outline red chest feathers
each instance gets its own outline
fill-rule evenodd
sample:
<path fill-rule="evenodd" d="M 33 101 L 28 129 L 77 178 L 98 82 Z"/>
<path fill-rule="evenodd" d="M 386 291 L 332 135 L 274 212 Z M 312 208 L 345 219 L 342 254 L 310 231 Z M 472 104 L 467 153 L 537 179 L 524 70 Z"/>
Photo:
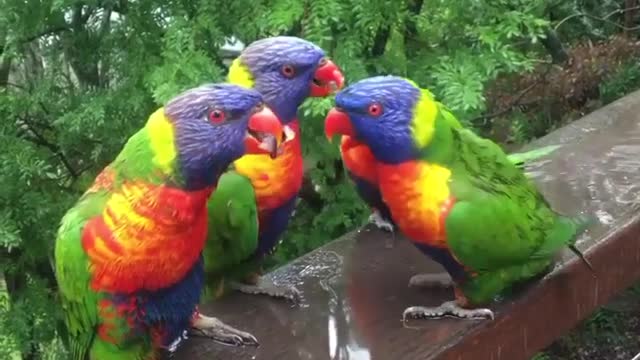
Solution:
<path fill-rule="evenodd" d="M 207 189 L 196 192 L 185 192 L 178 189 L 141 183 L 124 183 L 109 199 L 102 214 L 90 220 L 83 229 L 82 238 L 83 247 L 90 260 L 90 269 L 93 275 L 92 286 L 94 290 L 127 293 L 143 289 L 153 291 L 170 286 L 181 280 L 197 261 L 204 246 L 207 227 L 207 213 L 206 202 L 213 189 Z"/>
<path fill-rule="evenodd" d="M 370 149 L 365 145 L 348 136 L 342 136 L 340 149 L 344 165 L 349 171 L 359 178 L 365 180 L 374 185 L 378 183 L 378 180 L 376 166 L 376 161 Z"/>

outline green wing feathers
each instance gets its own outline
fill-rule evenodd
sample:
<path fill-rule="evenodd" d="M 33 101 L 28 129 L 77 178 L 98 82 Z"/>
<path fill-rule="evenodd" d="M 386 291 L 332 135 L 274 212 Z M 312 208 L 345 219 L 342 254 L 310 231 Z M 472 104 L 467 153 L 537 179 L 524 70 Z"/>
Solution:
<path fill-rule="evenodd" d="M 583 216 L 572 218 L 564 216 L 557 216 L 555 223 L 548 235 L 547 240 L 532 256 L 534 258 L 547 258 L 552 256 L 560 249 L 566 246 L 569 247 L 574 246 L 579 234 L 583 232 L 589 225 L 593 223 L 593 219 L 589 217 Z"/>
<path fill-rule="evenodd" d="M 62 304 L 65 315 L 65 322 L 69 335 L 69 348 L 72 360 L 87 360 L 94 338 L 95 330 L 99 322 L 97 310 L 100 295 L 90 289 L 90 283 L 89 260 L 82 247 L 81 240 L 82 231 L 87 221 L 101 212 L 108 197 L 105 191 L 85 195 L 64 217 L 58 232 L 55 248 L 56 256 L 55 268 L 57 281 L 60 289 Z"/>
<path fill-rule="evenodd" d="M 545 156 L 553 152 L 562 146 L 559 145 L 549 145 L 551 146 L 546 146 L 522 153 L 514 153 L 508 155 L 508 159 L 518 167 L 523 169 L 525 163 L 533 161 Z"/>
<path fill-rule="evenodd" d="M 533 161 L 550 154 L 562 146 L 558 145 L 549 145 L 526 152 L 509 154 L 507 156 L 508 160 L 520 168 L 524 168 L 525 163 Z M 461 129 L 462 126 L 453 113 L 443 104 L 439 102 L 436 102 L 439 111 L 442 115 L 443 119 L 450 128 L 455 129 Z M 429 96 L 433 99 L 433 94 Z"/>
<path fill-rule="evenodd" d="M 457 259 L 478 274 L 463 285 L 464 294 L 474 302 L 485 302 L 511 284 L 534 277 L 550 265 L 554 255 L 564 247 L 573 247 L 577 236 L 590 223 L 582 218 L 571 219 L 555 213 L 533 183 L 507 156 L 497 144 L 479 137 L 468 129 L 450 129 L 455 150 L 447 166 L 452 170 L 451 191 L 457 201 L 448 215 L 445 222 L 448 245 Z"/>
<path fill-rule="evenodd" d="M 254 189 L 249 179 L 233 171 L 229 171 L 222 175 L 214 192 L 208 203 L 209 219 L 208 239 L 203 253 L 206 273 L 207 294 L 217 289 L 220 280 L 224 277 L 234 277 L 235 270 L 239 269 L 255 251 L 258 245 L 258 218 L 257 207 Z"/>

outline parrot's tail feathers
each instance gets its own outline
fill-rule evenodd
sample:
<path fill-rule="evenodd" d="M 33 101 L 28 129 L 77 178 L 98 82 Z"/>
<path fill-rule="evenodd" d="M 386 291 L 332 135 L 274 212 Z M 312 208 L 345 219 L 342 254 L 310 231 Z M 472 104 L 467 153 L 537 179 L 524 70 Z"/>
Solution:
<path fill-rule="evenodd" d="M 597 219 L 593 216 L 589 215 L 579 215 L 570 219 L 574 225 L 575 229 L 575 233 L 572 237 L 568 247 L 575 255 L 579 257 L 586 266 L 590 269 L 593 274 L 595 274 L 595 270 L 590 262 L 579 249 L 575 246 L 578 236 L 594 223 L 597 223 Z"/>
<path fill-rule="evenodd" d="M 517 153 L 509 154 L 508 157 L 510 161 L 520 168 L 524 167 L 524 164 L 531 161 L 536 160 L 551 153 L 561 147 L 561 145 L 550 145 L 522 153 Z"/>
<path fill-rule="evenodd" d="M 576 237 L 574 237 L 574 242 L 577 237 L 577 235 L 581 234 L 583 232 L 592 225 L 596 223 L 598 223 L 598 221 L 596 217 L 592 215 L 579 215 L 575 217 L 572 220 L 575 225 L 576 229 Z"/>
<path fill-rule="evenodd" d="M 70 337 L 69 341 L 70 345 L 69 349 L 70 351 L 70 359 L 75 360 L 89 360 L 89 351 L 91 347 L 93 336 L 82 336 L 78 337 Z"/>
<path fill-rule="evenodd" d="M 552 256 L 566 246 L 574 247 L 579 234 L 583 232 L 586 228 L 592 224 L 593 220 L 591 217 L 581 215 L 573 218 L 564 216 L 558 216 L 555 224 L 544 243 L 537 250 L 532 256 L 532 258 L 547 258 Z"/>
<path fill-rule="evenodd" d="M 595 274 L 595 270 L 590 262 L 584 255 L 575 245 L 572 244 L 567 247 L 575 254 L 575 255 L 579 257 L 582 261 L 591 271 L 591 272 Z"/>

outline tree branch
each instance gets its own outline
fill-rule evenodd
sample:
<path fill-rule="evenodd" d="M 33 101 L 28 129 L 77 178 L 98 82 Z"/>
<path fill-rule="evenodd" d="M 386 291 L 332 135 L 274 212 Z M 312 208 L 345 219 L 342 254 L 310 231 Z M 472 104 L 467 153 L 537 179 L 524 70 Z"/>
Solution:
<path fill-rule="evenodd" d="M 35 138 L 29 140 L 38 145 L 42 146 L 48 149 L 57 156 L 72 178 L 76 179 L 81 173 L 76 170 L 71 164 L 71 163 L 66 157 L 58 145 L 50 142 L 41 134 L 37 131 L 31 122 L 25 117 L 21 117 L 22 122 L 26 125 L 27 129 Z"/>
<path fill-rule="evenodd" d="M 35 34 L 26 37 L 19 40 L 19 43 L 27 43 L 35 40 L 40 38 L 44 36 L 56 34 L 70 29 L 70 26 L 65 23 L 63 24 L 56 25 L 49 28 L 45 29 Z M 0 45 L 0 55 L 2 55 L 4 51 L 5 47 L 4 45 Z"/>
<path fill-rule="evenodd" d="M 424 0 L 414 0 L 408 5 L 408 9 L 410 13 L 413 17 L 407 19 L 406 24 L 406 30 L 407 34 L 411 37 L 417 37 L 417 26 L 414 18 L 420 14 L 423 6 Z"/>
<path fill-rule="evenodd" d="M 366 55 L 366 48 L 364 49 L 365 55 L 364 57 L 370 60 L 375 59 L 383 55 L 389 38 L 391 33 L 391 28 L 388 24 L 379 28 L 378 29 L 374 37 L 374 41 L 370 51 Z M 370 73 L 375 72 L 375 68 L 374 68 L 372 63 L 369 63 L 368 70 Z"/>
<path fill-rule="evenodd" d="M 563 64 L 569 59 L 569 55 L 563 45 L 556 33 L 555 30 L 548 28 L 545 32 L 545 37 L 540 40 L 543 45 L 552 58 L 553 63 L 559 64 Z"/>
<path fill-rule="evenodd" d="M 111 28 L 111 17 L 112 11 L 110 7 L 108 7 L 103 10 L 100 28 L 98 41 L 102 41 L 106 35 L 110 32 Z M 108 56 L 98 61 L 102 65 L 97 68 L 98 74 L 98 81 L 100 85 L 105 87 L 109 82 L 107 78 L 110 68 L 109 58 Z"/>
<path fill-rule="evenodd" d="M 636 11 L 634 10 L 638 9 L 637 0 L 625 0 L 625 11 L 626 11 L 624 15 L 624 25 L 626 28 L 630 28 L 634 27 L 632 25 L 635 21 L 636 15 Z M 624 31 L 628 33 L 630 31 Z"/>
<path fill-rule="evenodd" d="M 8 81 L 12 63 L 12 58 L 9 56 L 1 56 L 0 54 L 0 87 L 5 87 L 8 85 Z"/>
<path fill-rule="evenodd" d="M 373 45 L 370 52 L 370 56 L 373 58 L 379 57 L 379 56 L 383 55 L 387 43 L 391 32 L 391 27 L 388 25 L 378 29 L 375 36 Z"/>
<path fill-rule="evenodd" d="M 609 18 L 615 15 L 624 13 L 635 10 L 640 9 L 640 5 L 632 7 L 623 9 L 618 9 L 611 12 L 602 17 L 595 16 L 587 13 L 578 13 L 572 14 L 564 18 L 560 21 L 554 26 L 554 30 L 556 30 L 562 25 L 569 20 L 578 17 L 587 17 L 596 20 L 602 21 L 613 25 L 625 31 L 630 31 L 639 30 L 640 26 L 630 27 L 624 26 L 626 25 L 621 25 L 613 21 L 609 20 Z"/>

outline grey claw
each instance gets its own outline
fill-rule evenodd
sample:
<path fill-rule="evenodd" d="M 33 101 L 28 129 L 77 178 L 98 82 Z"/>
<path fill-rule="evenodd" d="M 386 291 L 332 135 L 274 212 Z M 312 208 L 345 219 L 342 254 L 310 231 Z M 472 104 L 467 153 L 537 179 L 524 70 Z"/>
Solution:
<path fill-rule="evenodd" d="M 200 315 L 200 317 L 195 320 L 188 333 L 193 336 L 205 337 L 224 344 L 236 346 L 259 346 L 259 342 L 252 334 L 238 330 L 224 323 L 216 318 Z"/>
<path fill-rule="evenodd" d="M 273 285 L 272 287 L 268 287 L 264 288 L 264 294 L 274 297 L 279 297 L 291 302 L 293 306 L 299 306 L 302 301 L 302 295 L 300 291 L 296 287 L 292 285 L 288 285 L 282 286 Z"/>
<path fill-rule="evenodd" d="M 294 285 L 276 285 L 271 283 L 255 285 L 251 285 L 238 283 L 232 283 L 232 287 L 236 290 L 244 293 L 256 295 L 260 294 L 285 299 L 293 303 L 294 307 L 298 305 L 302 302 L 302 294 Z"/>
<path fill-rule="evenodd" d="M 287 286 L 285 292 L 287 294 L 283 295 L 295 305 L 299 305 L 302 301 L 302 295 L 301 293 L 296 287 L 292 286 Z"/>
<path fill-rule="evenodd" d="M 373 224 L 378 228 L 385 231 L 393 233 L 394 231 L 394 227 L 391 222 L 383 218 L 381 214 L 376 210 L 374 210 L 369 217 L 368 221 Z"/>
<path fill-rule="evenodd" d="M 438 319 L 447 316 L 462 319 L 468 319 L 472 320 L 487 319 L 494 320 L 494 314 L 491 310 L 486 308 L 466 309 L 462 308 L 454 301 L 448 301 L 437 307 L 432 307 L 412 306 L 404 310 L 403 315 L 403 323 L 407 318 L 422 319 Z"/>

